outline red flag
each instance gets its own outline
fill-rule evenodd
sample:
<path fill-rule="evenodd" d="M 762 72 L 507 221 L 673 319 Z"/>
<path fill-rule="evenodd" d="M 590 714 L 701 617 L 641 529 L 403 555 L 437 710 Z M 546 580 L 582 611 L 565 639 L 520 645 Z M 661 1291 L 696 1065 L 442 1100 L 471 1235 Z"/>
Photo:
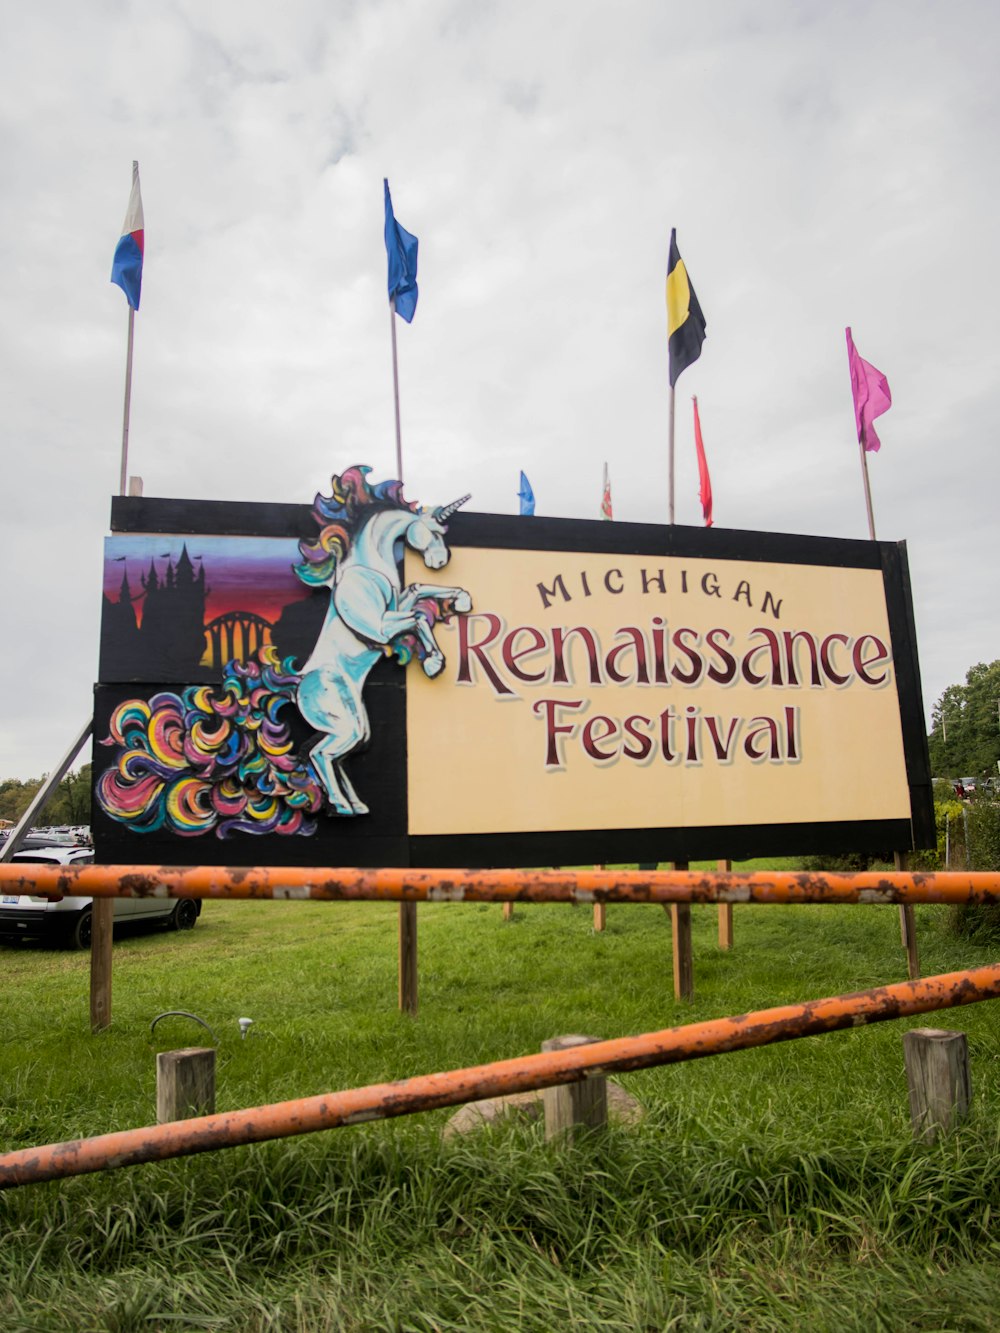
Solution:
<path fill-rule="evenodd" d="M 891 405 L 891 395 L 885 375 L 859 355 L 854 344 L 849 326 L 846 333 L 852 391 L 854 402 L 858 438 L 865 451 L 880 451 L 880 441 L 873 424 L 875 418 L 886 412 Z"/>
<path fill-rule="evenodd" d="M 600 510 L 602 519 L 607 520 L 613 520 L 611 492 L 611 484 L 608 470 L 608 466 L 605 462 L 604 469 L 603 491 Z"/>
<path fill-rule="evenodd" d="M 706 526 L 712 526 L 713 520 L 712 514 L 713 502 L 711 482 L 703 442 L 698 409 L 697 398 L 693 396 L 694 424 L 695 439 L 699 476 L 699 494 Z"/>

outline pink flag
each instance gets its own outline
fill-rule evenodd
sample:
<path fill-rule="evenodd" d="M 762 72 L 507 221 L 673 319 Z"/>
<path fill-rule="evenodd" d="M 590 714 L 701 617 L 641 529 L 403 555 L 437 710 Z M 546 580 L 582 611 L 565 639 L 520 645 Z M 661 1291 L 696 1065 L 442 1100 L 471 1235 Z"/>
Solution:
<path fill-rule="evenodd" d="M 874 419 L 886 412 L 891 405 L 891 395 L 885 375 L 859 355 L 853 341 L 850 326 L 846 332 L 851 383 L 854 402 L 858 438 L 865 451 L 880 451 L 880 441 L 873 425 Z"/>
<path fill-rule="evenodd" d="M 695 441 L 699 475 L 699 495 L 703 510 L 703 515 L 706 526 L 713 526 L 713 500 L 710 476 L 703 441 L 698 408 L 697 398 L 693 396 L 694 423 Z"/>

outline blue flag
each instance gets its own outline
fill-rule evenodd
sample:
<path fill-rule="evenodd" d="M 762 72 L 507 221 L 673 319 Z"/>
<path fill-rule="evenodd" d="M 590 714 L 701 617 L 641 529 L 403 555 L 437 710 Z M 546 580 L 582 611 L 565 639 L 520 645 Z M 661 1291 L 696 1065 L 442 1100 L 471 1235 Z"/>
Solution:
<path fill-rule="evenodd" d="M 520 516 L 534 516 L 535 508 L 535 497 L 531 485 L 524 472 L 520 471 L 520 488 L 518 494 L 520 502 Z"/>
<path fill-rule="evenodd" d="M 418 300 L 417 267 L 418 239 L 403 228 L 395 219 L 388 183 L 386 178 L 384 184 L 385 206 L 385 242 L 388 259 L 388 295 L 395 298 L 395 311 L 408 323 L 412 321 Z"/>

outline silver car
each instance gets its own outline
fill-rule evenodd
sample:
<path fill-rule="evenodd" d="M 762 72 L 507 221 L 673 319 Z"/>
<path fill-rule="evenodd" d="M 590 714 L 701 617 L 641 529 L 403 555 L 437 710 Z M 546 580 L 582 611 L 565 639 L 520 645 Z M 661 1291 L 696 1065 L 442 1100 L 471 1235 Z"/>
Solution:
<path fill-rule="evenodd" d="M 71 948 L 82 949 L 90 947 L 92 932 L 92 898 L 84 896 L 68 896 L 55 900 L 32 894 L 3 894 L 0 903 L 0 939 L 7 940 L 37 936 L 55 936 Z M 183 899 L 115 898 L 114 903 L 114 924 L 148 921 L 160 923 L 177 930 L 193 928 L 201 911 L 201 900 Z M 88 847 L 66 846 L 29 847 L 14 854 L 10 864 L 23 863 L 70 865 L 88 864 L 94 862 L 94 851 Z"/>

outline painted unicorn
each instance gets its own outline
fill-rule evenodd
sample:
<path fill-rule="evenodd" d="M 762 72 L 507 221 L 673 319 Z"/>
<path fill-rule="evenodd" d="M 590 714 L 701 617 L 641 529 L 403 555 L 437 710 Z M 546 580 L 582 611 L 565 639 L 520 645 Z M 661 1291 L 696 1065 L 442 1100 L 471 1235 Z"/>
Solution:
<path fill-rule="evenodd" d="M 322 735 L 308 747 L 308 759 L 335 813 L 345 816 L 369 813 L 344 770 L 344 760 L 370 739 L 370 725 L 362 694 L 367 677 L 379 658 L 392 654 L 404 663 L 416 654 L 429 678 L 441 673 L 445 660 L 432 632 L 436 620 L 472 609 L 470 594 L 459 588 L 417 583 L 402 589 L 398 566 L 404 545 L 421 554 L 428 569 L 441 570 L 451 557 L 445 539 L 447 520 L 470 496 L 428 511 L 404 501 L 400 481 L 388 481 L 371 488 L 366 478 L 368 467 L 355 467 L 332 479 L 332 496 L 316 495 L 314 514 L 322 529 L 314 542 L 299 542 L 304 561 L 294 566 L 297 576 L 311 586 L 331 588 L 327 616 L 312 652 L 302 669 L 295 700 L 302 717 Z"/>

